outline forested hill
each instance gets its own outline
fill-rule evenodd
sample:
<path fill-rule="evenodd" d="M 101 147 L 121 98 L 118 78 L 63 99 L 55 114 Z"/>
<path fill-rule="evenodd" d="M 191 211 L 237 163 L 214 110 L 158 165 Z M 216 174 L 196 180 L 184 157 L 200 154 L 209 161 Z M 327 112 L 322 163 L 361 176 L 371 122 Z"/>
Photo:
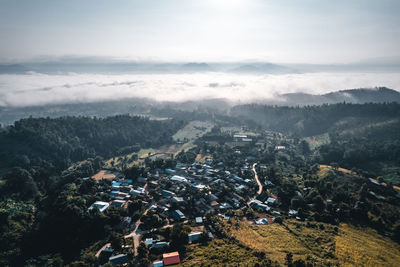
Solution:
<path fill-rule="evenodd" d="M 329 131 L 339 129 L 346 121 L 346 127 L 354 127 L 373 122 L 383 121 L 395 118 L 400 118 L 400 104 L 396 103 L 389 103 L 379 104 L 375 103 L 363 104 L 354 104 L 340 103 L 338 104 L 316 106 L 294 107 L 283 107 L 266 105 L 252 104 L 236 106 L 231 109 L 231 115 L 246 121 L 249 123 L 262 126 L 270 130 L 280 131 L 286 133 L 294 133 L 303 136 L 309 136 L 321 134 Z M 351 120 L 353 125 L 347 124 Z"/>
<path fill-rule="evenodd" d="M 67 167 L 73 162 L 97 156 L 109 156 L 121 149 L 127 152 L 138 150 L 142 147 L 157 147 L 172 141 L 171 137 L 179 128 L 183 127 L 184 122 L 175 120 L 161 121 L 150 120 L 142 117 L 134 117 L 126 115 L 104 118 L 72 117 L 65 117 L 53 119 L 49 118 L 30 118 L 21 120 L 0 133 L 0 169 L 19 166 L 25 168 L 41 165 L 52 166 L 59 170 Z"/>

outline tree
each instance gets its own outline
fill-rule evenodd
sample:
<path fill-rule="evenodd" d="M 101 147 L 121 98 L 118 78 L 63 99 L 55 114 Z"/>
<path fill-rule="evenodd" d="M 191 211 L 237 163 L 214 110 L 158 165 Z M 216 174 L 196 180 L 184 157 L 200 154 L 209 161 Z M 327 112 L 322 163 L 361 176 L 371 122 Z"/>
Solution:
<path fill-rule="evenodd" d="M 172 228 L 170 235 L 171 244 L 171 248 L 178 249 L 178 250 L 183 248 L 188 242 L 188 234 L 189 234 L 191 230 L 189 226 L 185 225 L 186 226 L 183 226 L 179 224 L 175 224 Z"/>
<path fill-rule="evenodd" d="M 137 249 L 138 257 L 140 259 L 146 259 L 148 256 L 149 252 L 147 247 L 145 243 L 144 242 L 140 242 L 140 243 Z"/>
<path fill-rule="evenodd" d="M 393 227 L 393 239 L 397 241 L 399 244 L 400 242 L 400 221 L 398 221 Z"/>
<path fill-rule="evenodd" d="M 37 186 L 31 175 L 27 170 L 17 167 L 11 170 L 6 176 L 6 184 L 4 188 L 4 192 L 8 194 L 12 193 L 16 193 L 20 195 L 22 199 L 26 200 L 31 199 L 38 195 L 39 193 Z"/>
<path fill-rule="evenodd" d="M 286 255 L 285 260 L 286 265 L 291 266 L 292 266 L 293 258 L 293 254 L 290 252 L 289 251 Z"/>
<path fill-rule="evenodd" d="M 123 242 L 123 238 L 121 234 L 115 234 L 112 236 L 111 243 L 111 247 L 116 251 L 121 251 Z"/>

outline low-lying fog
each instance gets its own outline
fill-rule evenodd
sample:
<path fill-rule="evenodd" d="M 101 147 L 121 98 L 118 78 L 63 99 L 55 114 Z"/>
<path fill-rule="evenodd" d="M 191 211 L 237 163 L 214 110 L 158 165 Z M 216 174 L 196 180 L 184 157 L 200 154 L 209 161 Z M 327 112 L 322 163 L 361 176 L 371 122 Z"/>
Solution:
<path fill-rule="evenodd" d="M 148 98 L 160 101 L 170 101 L 201 100 L 211 98 L 225 98 L 232 101 L 241 103 L 274 99 L 278 100 L 280 94 L 299 92 L 318 94 L 353 88 L 367 88 L 379 86 L 384 86 L 400 91 L 400 73 L 321 73 L 287 74 L 248 75 L 211 72 L 190 74 L 134 74 L 114 75 L 92 74 L 74 74 L 76 73 L 58 75 L 42 74 L 32 72 L 28 74 L 0 74 L 0 106 L 31 106 L 47 104 L 73 103 L 78 102 L 82 103 L 109 100 L 115 100 L 134 97 Z"/>

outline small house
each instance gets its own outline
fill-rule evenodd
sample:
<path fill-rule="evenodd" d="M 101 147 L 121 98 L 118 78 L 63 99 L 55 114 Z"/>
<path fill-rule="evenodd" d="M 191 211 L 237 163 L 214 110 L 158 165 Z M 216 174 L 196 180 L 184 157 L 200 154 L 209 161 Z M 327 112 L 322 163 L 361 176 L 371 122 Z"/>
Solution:
<path fill-rule="evenodd" d="M 100 212 L 104 212 L 109 206 L 109 203 L 107 202 L 97 201 L 91 205 L 88 209 L 89 210 L 93 210 L 91 209 L 97 208 Z"/>
<path fill-rule="evenodd" d="M 196 216 L 195 221 L 197 224 L 202 224 L 203 222 L 203 221 L 202 217 L 197 217 Z"/>
<path fill-rule="evenodd" d="M 268 205 L 268 204 L 271 205 L 275 204 L 276 200 L 275 198 L 269 197 L 268 198 L 264 203 Z"/>
<path fill-rule="evenodd" d="M 190 242 L 194 242 L 199 240 L 202 234 L 202 232 L 191 232 L 188 236 L 188 241 Z"/>
<path fill-rule="evenodd" d="M 129 259 L 128 255 L 124 254 L 118 254 L 120 255 L 116 255 L 109 258 L 109 263 L 111 263 L 113 265 L 123 265 L 128 263 L 129 261 Z"/>
<path fill-rule="evenodd" d="M 185 220 L 186 218 L 184 214 L 179 210 L 174 210 L 172 213 L 172 215 L 175 219 L 180 220 Z"/>
<path fill-rule="evenodd" d="M 174 264 L 178 264 L 180 263 L 179 252 L 170 252 L 172 253 L 167 253 L 163 254 L 163 262 L 165 266 Z"/>
<path fill-rule="evenodd" d="M 113 200 L 110 205 L 110 207 L 114 207 L 123 208 L 125 206 L 126 202 L 127 201 L 121 200 Z"/>
<path fill-rule="evenodd" d="M 164 265 L 163 261 L 157 261 L 153 262 L 153 267 L 163 267 Z"/>

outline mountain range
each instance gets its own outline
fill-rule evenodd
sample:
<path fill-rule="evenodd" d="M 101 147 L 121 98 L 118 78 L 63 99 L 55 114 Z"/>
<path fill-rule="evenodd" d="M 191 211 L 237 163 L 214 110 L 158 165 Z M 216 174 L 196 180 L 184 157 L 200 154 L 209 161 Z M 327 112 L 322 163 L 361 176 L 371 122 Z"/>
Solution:
<path fill-rule="evenodd" d="M 327 104 L 342 103 L 342 102 L 359 104 L 368 103 L 385 103 L 396 102 L 400 103 L 400 92 L 395 90 L 384 87 L 379 87 L 375 88 L 366 88 L 343 90 L 338 91 L 320 95 L 316 95 L 304 93 L 295 93 L 283 94 L 278 97 L 279 101 L 274 101 L 270 104 L 287 105 L 316 105 Z"/>

